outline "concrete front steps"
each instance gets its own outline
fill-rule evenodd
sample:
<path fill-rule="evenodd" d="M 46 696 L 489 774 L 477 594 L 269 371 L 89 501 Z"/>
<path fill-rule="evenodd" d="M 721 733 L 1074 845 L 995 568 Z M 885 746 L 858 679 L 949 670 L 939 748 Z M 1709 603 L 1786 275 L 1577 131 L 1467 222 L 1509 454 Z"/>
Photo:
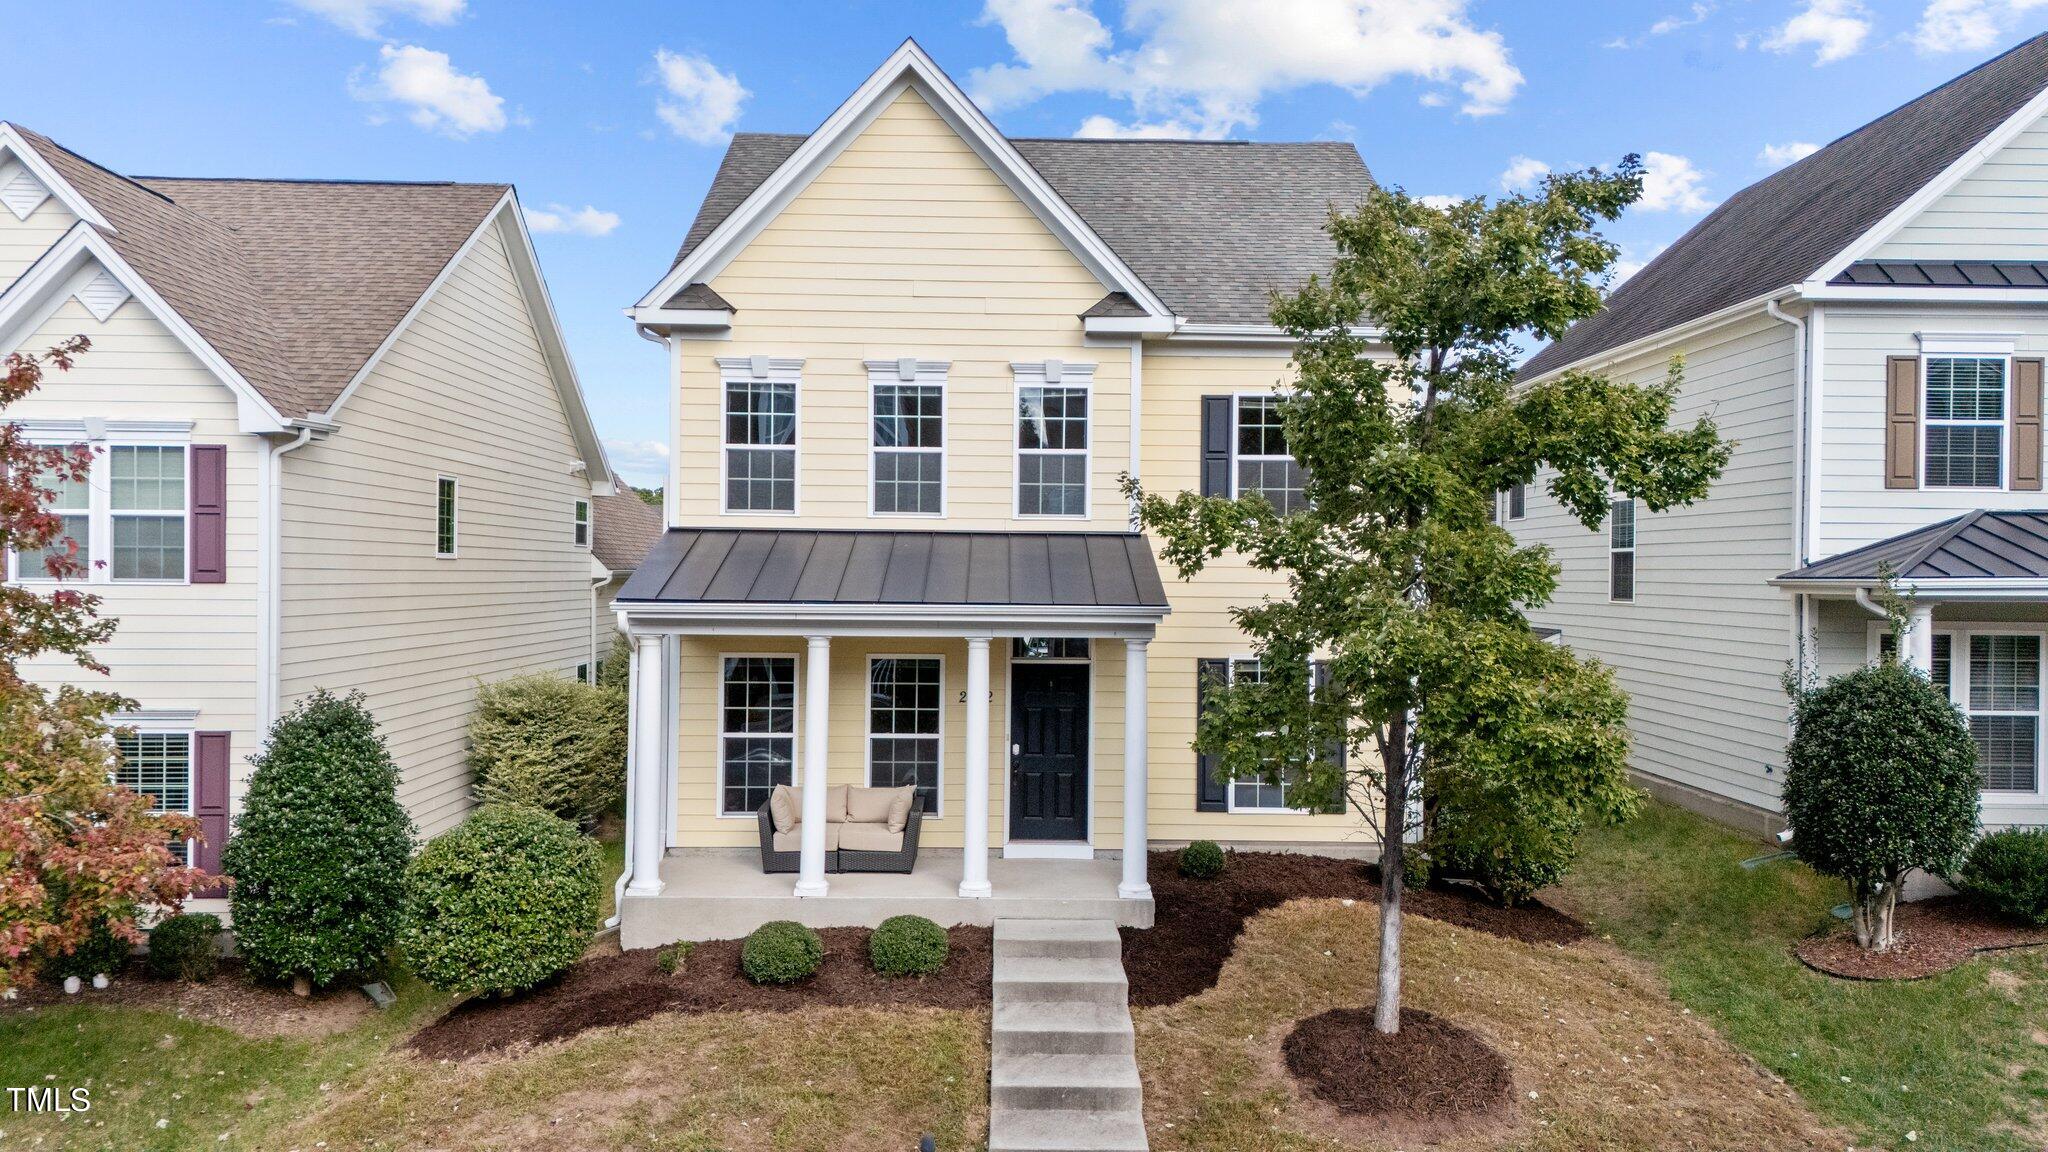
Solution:
<path fill-rule="evenodd" d="M 1116 925 L 1106 920 L 998 919 L 994 925 L 994 999 L 989 1152 L 1144 1152 L 1148 1147 L 1142 1117 L 1142 1091 L 1134 1050 L 1134 1035 Z"/>

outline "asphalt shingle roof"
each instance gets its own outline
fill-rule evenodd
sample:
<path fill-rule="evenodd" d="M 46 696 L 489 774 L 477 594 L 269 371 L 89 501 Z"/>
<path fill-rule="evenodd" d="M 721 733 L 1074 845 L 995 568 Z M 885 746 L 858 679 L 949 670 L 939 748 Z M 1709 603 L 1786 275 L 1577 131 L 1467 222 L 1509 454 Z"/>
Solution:
<path fill-rule="evenodd" d="M 2018 111 L 2048 84 L 2048 33 L 2028 41 L 1858 129 L 1731 197 L 1614 292 L 1601 312 L 1582 321 L 1524 365 L 1524 376 L 1540 375 L 1806 279 Z"/>
<path fill-rule="evenodd" d="M 1056 192 L 1175 313 L 1199 322 L 1268 324 L 1271 293 L 1292 291 L 1314 274 L 1327 273 L 1335 250 L 1323 227 L 1332 208 L 1348 210 L 1363 198 L 1373 181 L 1355 147 L 1347 143 L 1295 143 L 1046 139 L 1020 138 L 1010 141 Z M 742 133 L 735 135 L 677 255 L 678 264 L 807 138 L 799 135 Z"/>
<path fill-rule="evenodd" d="M 613 573 L 630 572 L 638 567 L 663 531 L 662 508 L 644 502 L 635 492 L 627 491 L 615 495 L 593 497 L 592 551 L 597 560 Z"/>
<path fill-rule="evenodd" d="M 1876 581 L 1887 569 L 1903 580 L 1975 578 L 2048 579 L 2048 510 L 2000 511 L 1978 510 L 1844 553 L 1780 576 L 1786 581 Z"/>

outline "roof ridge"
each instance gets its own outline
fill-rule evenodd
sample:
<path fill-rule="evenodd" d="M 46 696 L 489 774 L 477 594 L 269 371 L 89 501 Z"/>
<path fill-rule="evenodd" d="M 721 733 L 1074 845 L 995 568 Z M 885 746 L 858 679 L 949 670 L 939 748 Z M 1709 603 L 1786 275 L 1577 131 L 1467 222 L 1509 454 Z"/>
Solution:
<path fill-rule="evenodd" d="M 1908 572 L 1926 562 L 1937 552 L 1958 537 L 1961 533 L 1991 513 L 1989 509 L 1979 508 L 1958 516 L 1948 522 L 1945 530 L 1937 531 L 1927 544 L 1910 556 L 1897 568 L 1898 574 Z"/>
<path fill-rule="evenodd" d="M 15 122 L 6 121 L 19 131 L 24 131 L 72 157 L 79 162 L 153 197 L 175 206 L 175 201 L 162 193 L 139 183 L 136 178 L 115 171 L 77 152 L 53 138 Z M 74 189 L 81 197 L 84 191 Z M 30 145 L 35 146 L 32 139 Z"/>
<path fill-rule="evenodd" d="M 463 181 L 443 179 L 419 180 L 360 179 L 319 177 L 257 177 L 152 175 L 138 174 L 128 178 L 131 182 L 146 181 L 348 186 L 495 188 L 507 188 L 512 186 L 508 181 Z"/>

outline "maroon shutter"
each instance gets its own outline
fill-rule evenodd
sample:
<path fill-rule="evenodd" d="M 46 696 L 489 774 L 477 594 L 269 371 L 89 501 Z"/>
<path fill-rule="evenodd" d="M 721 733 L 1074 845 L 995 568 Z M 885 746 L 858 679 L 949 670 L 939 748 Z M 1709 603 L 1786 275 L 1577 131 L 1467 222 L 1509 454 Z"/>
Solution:
<path fill-rule="evenodd" d="M 227 732 L 197 732 L 193 738 L 193 811 L 199 822 L 203 841 L 194 854 L 193 864 L 210 875 L 219 875 L 222 850 L 228 837 L 229 769 L 231 734 Z M 200 896 L 216 896 L 224 894 L 224 887 L 216 886 L 194 894 Z"/>
<path fill-rule="evenodd" d="M 225 548 L 225 478 L 226 448 L 222 445 L 193 445 L 190 449 L 191 508 L 189 529 L 190 579 L 191 583 L 224 583 L 226 575 Z"/>
<path fill-rule="evenodd" d="M 1201 402 L 1200 495 L 1229 498 L 1232 492 L 1230 472 L 1232 443 L 1234 436 L 1232 405 L 1233 396 L 1203 396 Z"/>

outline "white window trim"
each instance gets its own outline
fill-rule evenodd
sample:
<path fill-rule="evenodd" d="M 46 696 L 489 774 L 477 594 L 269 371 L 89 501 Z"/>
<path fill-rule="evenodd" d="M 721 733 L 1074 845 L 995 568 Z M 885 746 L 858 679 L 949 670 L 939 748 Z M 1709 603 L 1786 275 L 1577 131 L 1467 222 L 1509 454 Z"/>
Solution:
<path fill-rule="evenodd" d="M 1292 394 L 1273 390 L 1261 391 L 1240 391 L 1231 394 L 1231 430 L 1229 460 L 1229 493 L 1234 500 L 1243 494 L 1240 482 L 1241 470 L 1239 466 L 1242 461 L 1285 461 L 1299 465 L 1291 453 L 1282 456 L 1266 455 L 1243 455 L 1239 450 L 1242 425 L 1241 403 L 1247 399 L 1285 400 Z"/>
<path fill-rule="evenodd" d="M 800 787 L 802 783 L 803 763 L 801 744 L 804 716 L 802 696 L 808 655 L 792 651 L 736 651 L 718 653 L 713 741 L 713 787 L 711 801 L 712 814 L 715 818 L 729 820 L 756 820 L 756 812 L 730 813 L 723 810 L 724 774 L 724 744 L 727 738 L 762 735 L 758 733 L 729 733 L 723 728 L 727 661 L 737 659 L 786 659 L 792 662 L 794 677 L 792 688 L 791 787 Z"/>
<path fill-rule="evenodd" d="M 433 501 L 433 522 L 432 526 L 434 554 L 436 559 L 454 559 L 459 557 L 461 484 L 459 477 L 437 473 Z M 450 549 L 444 552 L 440 547 L 440 520 L 439 516 L 441 487 L 444 482 L 453 485 L 450 500 Z"/>
<path fill-rule="evenodd" d="M 869 517 L 881 519 L 943 519 L 947 515 L 950 492 L 951 397 L 948 382 L 950 362 L 905 358 L 898 360 L 872 360 L 864 362 L 868 373 L 867 425 L 868 457 L 867 495 Z M 941 444 L 937 449 L 886 447 L 874 444 L 875 397 L 877 387 L 885 385 L 931 386 L 939 389 L 941 406 L 940 427 Z M 877 460 L 881 454 L 928 454 L 936 451 L 940 461 L 939 508 L 938 512 L 884 512 L 876 507 Z"/>
<path fill-rule="evenodd" d="M 572 506 L 572 540 L 577 547 L 587 550 L 591 547 L 594 531 L 592 502 L 587 499 L 576 499 Z"/>
<path fill-rule="evenodd" d="M 108 717 L 110 727 L 131 729 L 138 734 L 183 736 L 186 742 L 187 804 L 183 810 L 151 809 L 159 813 L 196 817 L 197 785 L 196 738 L 197 730 L 193 725 L 197 711 L 143 711 L 113 714 Z M 192 842 L 188 840 L 182 844 L 184 864 L 192 864 Z M 118 783 L 118 772 L 109 772 L 109 783 Z"/>
<path fill-rule="evenodd" d="M 2037 710 L 2035 788 L 2032 792 L 1978 789 L 1979 803 L 1986 808 L 2038 806 L 2048 795 L 2048 623 L 2003 622 L 1987 623 L 1943 620 L 1932 634 L 1951 637 L 1949 698 L 1967 720 L 1972 715 L 2027 715 L 2014 712 L 1976 712 L 1969 708 L 1969 647 L 1972 636 L 2022 635 L 2035 637 L 2043 646 L 2041 655 L 2044 681 L 2041 708 Z M 1879 660 L 1882 637 L 1890 630 L 1885 621 L 1871 620 L 1866 629 L 1866 660 L 1873 665 Z"/>
<path fill-rule="evenodd" d="M 803 396 L 801 373 L 805 360 L 801 358 L 751 356 L 715 358 L 720 370 L 717 437 L 719 468 L 718 505 L 722 516 L 752 516 L 793 517 L 802 513 L 802 480 L 804 425 L 802 414 Z M 733 383 L 789 384 L 793 394 L 791 442 L 788 446 L 732 444 L 727 441 L 728 386 Z M 787 449 L 792 459 L 792 507 L 787 510 L 763 509 L 735 509 L 729 506 L 729 453 L 735 448 L 779 451 Z"/>
<path fill-rule="evenodd" d="M 1502 494 L 1502 501 L 1504 509 L 1504 521 L 1508 522 L 1521 521 L 1527 519 L 1527 486 L 1523 484 L 1510 485 Z M 1520 491 L 1522 511 L 1514 512 L 1516 492 Z"/>
<path fill-rule="evenodd" d="M 1641 572 L 1639 562 L 1640 535 L 1642 526 L 1640 510 L 1633 496 L 1618 492 L 1610 492 L 1610 512 L 1601 528 L 1606 537 L 1606 552 L 1608 563 L 1604 574 L 1608 587 L 1608 602 L 1612 604 L 1634 604 L 1638 602 L 1641 582 Z M 1613 518 L 1612 503 L 1625 500 L 1631 505 L 1631 544 L 1624 548 L 1613 544 Z M 1613 556 L 1625 552 L 1631 556 L 1631 570 L 1630 597 L 1623 599 L 1614 596 Z"/>
<path fill-rule="evenodd" d="M 1008 434 L 1013 462 L 1012 491 L 1012 519 L 1027 521 L 1086 521 L 1092 518 L 1092 507 L 1096 494 L 1092 474 L 1096 430 L 1097 406 L 1093 388 L 1095 365 L 1091 363 L 1070 363 L 1055 359 L 1012 364 L 1013 380 Z M 1083 459 L 1083 511 L 1078 514 L 1025 513 L 1022 509 L 1022 461 L 1026 455 L 1047 455 L 1070 456 L 1077 453 L 1072 449 L 1024 449 L 1020 444 L 1019 409 L 1024 388 L 1077 388 L 1087 393 L 1086 443 L 1078 453 Z"/>
<path fill-rule="evenodd" d="M 1975 340 L 1923 338 L 1921 354 L 1918 361 L 1918 410 L 1921 414 L 1917 427 L 1919 486 L 1924 491 L 2003 492 L 2011 490 L 2013 345 L 1999 338 Z M 1929 428 L 1937 423 L 1944 427 L 1991 427 L 1993 422 L 1969 420 L 1934 420 L 1929 416 L 1928 381 L 1929 360 L 1934 359 L 1994 359 L 2003 361 L 2003 377 L 1998 462 L 2000 482 L 1995 486 L 1965 485 L 1933 485 L 1928 481 L 1927 436 Z"/>
<path fill-rule="evenodd" d="M 192 500 L 190 422 L 118 422 L 90 419 L 79 421 L 19 421 L 38 446 L 67 448 L 84 443 L 94 453 L 87 483 L 90 546 L 83 560 L 88 570 L 82 579 L 56 580 L 41 572 L 23 573 L 17 552 L 8 548 L 5 563 L 9 582 L 45 586 L 104 586 L 179 587 L 191 584 L 192 559 L 191 550 Z M 166 511 L 130 510 L 116 514 L 111 505 L 111 450 L 115 447 L 178 448 L 184 463 L 185 507 L 176 514 L 182 522 L 185 545 L 184 574 L 174 579 L 114 578 L 112 524 L 117 517 L 166 517 L 174 514 Z"/>
<path fill-rule="evenodd" d="M 937 662 L 939 677 L 939 730 L 935 736 L 913 735 L 907 738 L 934 740 L 937 750 L 937 766 L 936 809 L 925 812 L 923 818 L 927 820 L 941 819 L 947 800 L 945 760 L 947 695 L 946 663 L 943 655 L 923 653 L 872 653 L 868 655 L 864 685 L 864 726 L 866 733 L 864 740 L 864 780 L 869 787 L 877 787 L 874 778 L 873 744 L 875 737 L 904 738 L 901 733 L 876 733 L 873 728 L 874 711 L 872 703 L 873 674 L 875 662 L 885 660 L 931 660 Z"/>
<path fill-rule="evenodd" d="M 1239 805 L 1237 801 L 1237 787 L 1240 777 L 1233 776 L 1225 780 L 1226 814 L 1288 815 L 1310 816 L 1315 814 L 1309 809 L 1289 805 L 1274 806 L 1257 806 Z M 1255 654 L 1245 653 L 1226 657 L 1226 684 L 1234 684 L 1239 663 L 1259 664 L 1259 658 Z M 1284 799 L 1287 793 L 1287 785 L 1283 777 L 1278 783 Z M 1265 782 L 1262 777 L 1257 782 L 1263 786 Z"/>

